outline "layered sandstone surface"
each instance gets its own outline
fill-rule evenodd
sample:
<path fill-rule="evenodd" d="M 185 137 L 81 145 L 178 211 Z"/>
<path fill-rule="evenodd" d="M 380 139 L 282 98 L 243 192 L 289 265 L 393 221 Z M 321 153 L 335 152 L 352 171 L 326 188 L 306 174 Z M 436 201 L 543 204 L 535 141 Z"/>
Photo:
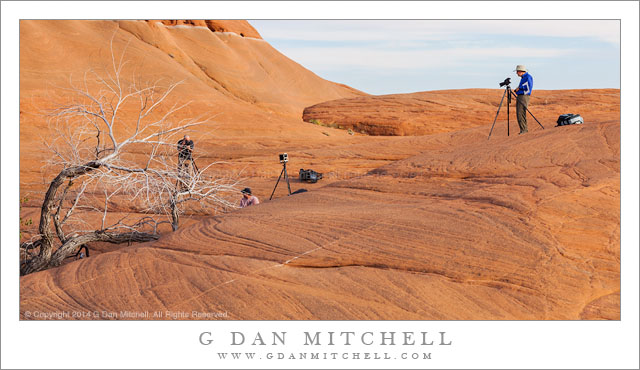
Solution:
<path fill-rule="evenodd" d="M 93 245 L 91 257 L 20 278 L 20 313 L 40 311 L 123 311 L 226 312 L 228 319 L 620 319 L 620 149 L 619 90 L 544 92 L 532 100 L 532 109 L 545 126 L 544 130 L 531 121 L 529 135 L 507 137 L 503 113 L 490 140 L 486 139 L 502 92 L 498 89 L 418 93 L 398 98 L 366 97 L 352 115 L 375 115 L 376 104 L 365 103 L 369 98 L 386 100 L 385 115 L 419 119 L 424 113 L 440 119 L 423 123 L 430 131 L 414 136 L 369 136 L 307 123 L 301 119 L 304 108 L 318 104 L 335 117 L 352 113 L 338 105 L 364 94 L 352 89 L 323 80 L 281 55 L 242 24 L 237 35 L 229 24 L 186 22 L 123 22 L 23 21 L 21 32 L 21 194 L 32 198 L 21 211 L 24 216 L 37 215 L 38 200 L 53 174 L 40 169 L 46 151 L 26 148 L 41 148 L 38 133 L 46 133 L 49 127 L 34 110 L 60 91 L 52 87 L 69 81 L 68 72 L 81 73 L 98 62 L 108 63 L 110 38 L 119 48 L 128 43 L 131 68 L 150 80 L 159 77 L 185 80 L 176 95 L 177 101 L 193 101 L 187 114 L 222 113 L 209 124 L 195 132 L 199 165 L 225 160 L 217 169 L 221 174 L 238 171 L 263 204 L 224 214 L 195 215 L 175 233 L 164 233 L 158 242 L 127 246 Z M 281 183 L 273 201 L 267 201 L 281 168 L 276 154 L 288 151 L 292 176 L 301 168 L 312 168 L 326 174 L 316 185 L 292 180 L 292 190 L 304 188 L 310 191 L 288 197 Z M 582 126 L 552 127 L 557 115 L 574 111 L 574 105 L 556 106 L 541 104 L 544 95 L 572 96 L 586 122 Z M 427 101 L 415 112 L 402 99 L 415 100 L 415 95 Z M 392 119 L 375 124 L 394 126 Z M 120 204 L 119 211 L 126 212 L 128 204 Z"/>
<path fill-rule="evenodd" d="M 321 103 L 305 108 L 302 119 L 307 122 L 313 121 L 322 125 L 340 127 L 372 135 L 425 135 L 485 125 L 492 122 L 505 90 L 477 89 L 449 90 L 375 96 L 368 96 L 340 99 Z M 554 125 L 560 114 L 568 113 L 581 114 L 586 121 L 598 121 L 619 114 L 619 89 L 592 89 L 590 90 L 537 90 L 531 99 L 529 109 L 534 116 L 545 126 Z M 507 116 L 507 101 L 505 97 L 496 124 L 499 130 L 506 130 Z M 518 133 L 515 106 L 515 97 L 510 104 L 510 133 Z M 534 118 L 529 116 L 529 127 L 539 127 Z"/>
<path fill-rule="evenodd" d="M 423 153 L 381 167 L 360 178 L 333 182 L 313 191 L 279 199 L 233 213 L 208 218 L 162 238 L 159 242 L 127 247 L 21 279 L 21 309 L 78 310 L 151 310 L 227 312 L 232 319 L 619 319 L 619 292 L 619 124 L 611 122 L 546 130 L 516 138 L 498 138 L 488 146 L 484 130 L 474 129 L 451 134 L 442 134 L 402 143 L 423 149 Z"/>

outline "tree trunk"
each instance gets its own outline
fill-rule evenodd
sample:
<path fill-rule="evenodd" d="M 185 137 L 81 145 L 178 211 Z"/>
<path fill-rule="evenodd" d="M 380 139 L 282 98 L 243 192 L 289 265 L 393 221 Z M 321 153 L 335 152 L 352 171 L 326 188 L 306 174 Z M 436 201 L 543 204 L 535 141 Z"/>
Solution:
<path fill-rule="evenodd" d="M 70 180 L 63 192 L 61 196 L 56 210 L 53 214 L 53 221 L 55 230 L 58 237 L 61 243 L 66 243 L 66 238 L 63 231 L 62 226 L 60 222 L 60 212 L 62 208 L 64 200 L 68 191 L 71 187 L 74 181 Z"/>
<path fill-rule="evenodd" d="M 42 270 L 48 265 L 53 253 L 53 244 L 55 236 L 51 229 L 52 224 L 53 211 L 56 207 L 56 195 L 61 185 L 67 181 L 99 168 L 102 164 L 97 161 L 91 161 L 84 165 L 67 168 L 63 169 L 51 183 L 43 202 L 41 210 L 39 229 L 39 233 L 41 237 L 41 242 L 39 254 L 28 262 L 22 270 L 31 272 Z"/>
<path fill-rule="evenodd" d="M 65 258 L 74 253 L 76 249 L 86 243 L 99 241 L 112 243 L 116 244 L 128 242 L 144 242 L 158 239 L 159 235 L 140 232 L 117 233 L 109 232 L 97 231 L 69 238 L 65 243 L 52 254 L 48 261 L 46 261 L 38 256 L 27 263 L 21 270 L 21 275 L 25 275 L 31 273 L 58 266 L 63 262 Z"/>
<path fill-rule="evenodd" d="M 179 224 L 179 213 L 178 208 L 175 197 L 177 195 L 173 195 L 171 199 L 170 200 L 170 204 L 172 220 L 172 231 L 177 231 Z"/>
<path fill-rule="evenodd" d="M 160 237 L 156 234 L 152 234 L 134 231 L 135 232 L 119 233 L 97 231 L 71 238 L 53 253 L 49 265 L 49 267 L 59 266 L 65 258 L 74 253 L 82 245 L 90 242 L 94 242 L 98 241 L 103 242 L 107 242 L 115 244 L 130 242 L 144 242 L 158 239 Z"/>

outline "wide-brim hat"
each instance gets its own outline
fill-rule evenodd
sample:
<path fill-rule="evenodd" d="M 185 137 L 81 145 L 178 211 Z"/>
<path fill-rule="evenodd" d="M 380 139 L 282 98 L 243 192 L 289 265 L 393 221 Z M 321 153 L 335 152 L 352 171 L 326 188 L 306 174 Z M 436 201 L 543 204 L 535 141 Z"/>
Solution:
<path fill-rule="evenodd" d="M 252 195 L 251 189 L 247 187 L 248 188 L 245 188 L 240 192 L 244 194 Z"/>
<path fill-rule="evenodd" d="M 515 70 L 513 71 L 520 71 L 527 72 L 527 68 L 523 65 L 517 65 Z"/>

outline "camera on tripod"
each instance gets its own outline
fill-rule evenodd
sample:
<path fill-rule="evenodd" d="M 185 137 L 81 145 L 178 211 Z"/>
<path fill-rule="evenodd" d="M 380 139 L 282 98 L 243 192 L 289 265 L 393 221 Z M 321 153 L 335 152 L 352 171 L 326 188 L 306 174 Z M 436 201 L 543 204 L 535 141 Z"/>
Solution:
<path fill-rule="evenodd" d="M 503 82 L 499 83 L 500 88 L 501 87 L 505 86 L 509 86 L 511 82 L 510 79 L 511 78 L 506 78 Z"/>
<path fill-rule="evenodd" d="M 287 172 L 288 153 L 283 153 L 279 155 L 279 160 L 281 164 L 282 162 L 283 167 L 269 200 L 271 200 L 279 183 L 281 178 L 284 176 L 285 182 L 286 180 L 289 195 L 292 195 L 291 190 L 288 173 Z"/>
<path fill-rule="evenodd" d="M 500 87 L 506 87 L 499 105 L 489 134 L 488 139 L 490 138 L 492 133 L 502 106 L 505 97 L 507 97 L 507 136 L 509 136 L 510 126 L 509 108 L 511 101 L 511 96 L 518 97 L 511 89 L 510 84 L 511 83 L 510 78 L 506 78 L 504 81 L 499 83 Z M 524 110 L 529 113 L 544 130 L 544 127 L 536 118 L 525 105 Z"/>

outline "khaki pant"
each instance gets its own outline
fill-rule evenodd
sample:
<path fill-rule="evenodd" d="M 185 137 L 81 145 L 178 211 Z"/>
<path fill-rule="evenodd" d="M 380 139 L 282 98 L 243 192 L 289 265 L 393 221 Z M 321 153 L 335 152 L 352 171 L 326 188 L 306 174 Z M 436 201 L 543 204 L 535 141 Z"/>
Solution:
<path fill-rule="evenodd" d="M 516 111 L 518 123 L 520 129 L 520 133 L 528 132 L 527 121 L 526 115 L 527 113 L 526 109 L 528 106 L 530 99 L 530 95 L 517 95 L 516 104 Z"/>

